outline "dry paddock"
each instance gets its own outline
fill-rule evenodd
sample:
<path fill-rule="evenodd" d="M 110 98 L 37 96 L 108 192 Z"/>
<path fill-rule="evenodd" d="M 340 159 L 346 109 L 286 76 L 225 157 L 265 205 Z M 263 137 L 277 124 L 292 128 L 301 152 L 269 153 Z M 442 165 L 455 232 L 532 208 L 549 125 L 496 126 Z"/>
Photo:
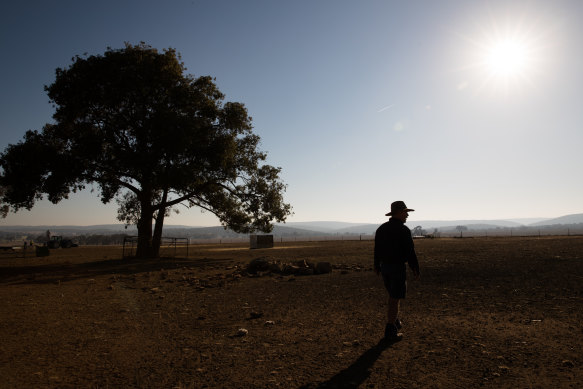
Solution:
<path fill-rule="evenodd" d="M 423 275 L 418 282 L 409 282 L 409 294 L 402 307 L 404 341 L 391 345 L 380 342 L 385 321 L 386 293 L 379 278 L 372 271 L 372 241 L 278 243 L 273 249 L 249 250 L 244 244 L 200 245 L 189 248 L 189 256 L 146 261 L 121 260 L 121 247 L 84 247 L 52 251 L 49 257 L 0 261 L 0 387 L 5 388 L 184 388 L 247 387 L 324 388 L 329 387 L 394 388 L 468 388 L 472 387 L 521 388 L 583 388 L 583 312 L 583 237 L 439 239 L 415 241 Z M 332 274 L 297 276 L 270 274 L 248 277 L 243 269 L 251 259 L 265 255 L 272 261 L 328 261 L 336 266 Z M 240 328 L 248 330 L 245 336 L 237 336 Z"/>

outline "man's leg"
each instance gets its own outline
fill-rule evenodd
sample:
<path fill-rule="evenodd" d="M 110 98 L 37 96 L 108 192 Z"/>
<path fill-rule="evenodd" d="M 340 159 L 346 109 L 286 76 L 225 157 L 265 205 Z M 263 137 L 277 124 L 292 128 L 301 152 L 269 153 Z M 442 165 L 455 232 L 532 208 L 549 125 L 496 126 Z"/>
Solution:
<path fill-rule="evenodd" d="M 400 299 L 391 297 L 389 297 L 388 312 L 388 320 L 387 324 L 385 328 L 385 339 L 392 341 L 397 341 L 402 339 L 402 334 L 398 332 L 398 329 L 394 322 L 396 322 L 399 310 L 399 305 Z"/>
<path fill-rule="evenodd" d="M 397 320 L 399 312 L 400 299 L 405 297 L 406 291 L 406 274 L 404 264 L 395 266 L 383 264 L 381 268 L 384 283 L 389 295 L 387 318 L 388 321 L 385 328 L 385 338 L 392 341 L 400 340 L 402 338 L 402 334 L 398 333 L 398 329 L 401 327 L 399 322 L 397 327 Z"/>
<path fill-rule="evenodd" d="M 400 299 L 389 297 L 388 310 L 388 323 L 395 323 L 398 316 L 399 310 Z"/>

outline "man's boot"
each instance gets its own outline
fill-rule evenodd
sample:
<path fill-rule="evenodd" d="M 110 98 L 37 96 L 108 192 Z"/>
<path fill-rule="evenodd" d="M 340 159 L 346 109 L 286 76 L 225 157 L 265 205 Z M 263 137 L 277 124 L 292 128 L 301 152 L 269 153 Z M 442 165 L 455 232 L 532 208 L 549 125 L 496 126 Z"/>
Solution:
<path fill-rule="evenodd" d="M 396 324 L 388 323 L 385 328 L 385 336 L 384 340 L 392 342 L 399 341 L 402 339 L 403 335 L 399 333 L 397 327 L 394 325 Z"/>
<path fill-rule="evenodd" d="M 396 330 L 401 330 L 402 328 L 402 324 L 399 318 L 398 317 L 395 321 L 395 327 L 398 329 Z"/>

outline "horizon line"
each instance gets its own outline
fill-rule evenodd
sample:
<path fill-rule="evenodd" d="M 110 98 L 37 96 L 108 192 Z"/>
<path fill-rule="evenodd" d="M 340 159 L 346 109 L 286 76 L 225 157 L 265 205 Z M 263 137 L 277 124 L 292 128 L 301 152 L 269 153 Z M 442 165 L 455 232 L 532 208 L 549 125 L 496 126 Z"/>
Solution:
<path fill-rule="evenodd" d="M 503 221 L 526 220 L 534 219 L 549 220 L 555 219 L 566 216 L 576 215 L 578 214 L 569 214 L 557 217 L 525 217 L 509 218 L 487 219 L 424 219 L 426 220 L 416 219 L 408 220 L 406 224 L 412 223 L 429 222 L 457 222 L 488 221 Z M 122 223 L 101 223 L 99 224 L 39 224 L 35 225 L 31 224 L 12 224 L 0 225 L 0 228 L 11 227 L 35 227 L 40 228 L 61 227 L 88 227 L 111 226 L 126 226 Z M 293 221 L 273 224 L 277 226 L 284 226 L 290 224 L 326 223 L 336 223 L 356 225 L 376 225 L 380 222 L 352 222 L 333 220 L 313 220 L 309 221 Z M 165 224 L 165 227 L 178 227 L 201 228 L 225 227 L 219 224 L 211 225 L 198 225 L 176 224 Z M 129 225 L 128 228 L 135 228 L 135 225 Z"/>

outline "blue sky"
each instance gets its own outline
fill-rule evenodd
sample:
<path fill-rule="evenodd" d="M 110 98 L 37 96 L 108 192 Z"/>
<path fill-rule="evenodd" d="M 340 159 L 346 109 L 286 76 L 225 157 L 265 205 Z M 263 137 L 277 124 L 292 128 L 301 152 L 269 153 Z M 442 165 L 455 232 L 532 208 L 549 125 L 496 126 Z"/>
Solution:
<path fill-rule="evenodd" d="M 173 47 L 181 54 L 189 75 L 212 75 L 228 100 L 245 103 L 271 165 L 282 167 L 282 178 L 288 185 L 286 199 L 295 209 L 290 221 L 334 221 L 381 223 L 391 201 L 403 200 L 416 211 L 411 220 L 486 219 L 552 217 L 583 212 L 582 152 L 583 138 L 583 23 L 583 2 L 576 0 L 534 1 L 219 1 L 106 1 L 23 1 L 2 5 L 0 32 L 1 63 L 0 86 L 0 148 L 19 141 L 27 129 L 39 129 L 52 120 L 53 109 L 42 87 L 53 82 L 56 68 L 69 66 L 74 55 L 103 53 L 107 47 L 118 48 L 143 41 L 159 49 Z M 0 225 L 87 225 L 116 223 L 116 204 L 102 205 L 96 194 L 86 191 L 56 205 L 41 201 L 33 210 L 9 215 Z M 166 224 L 218 225 L 211 214 L 184 210 L 168 219 Z"/>

